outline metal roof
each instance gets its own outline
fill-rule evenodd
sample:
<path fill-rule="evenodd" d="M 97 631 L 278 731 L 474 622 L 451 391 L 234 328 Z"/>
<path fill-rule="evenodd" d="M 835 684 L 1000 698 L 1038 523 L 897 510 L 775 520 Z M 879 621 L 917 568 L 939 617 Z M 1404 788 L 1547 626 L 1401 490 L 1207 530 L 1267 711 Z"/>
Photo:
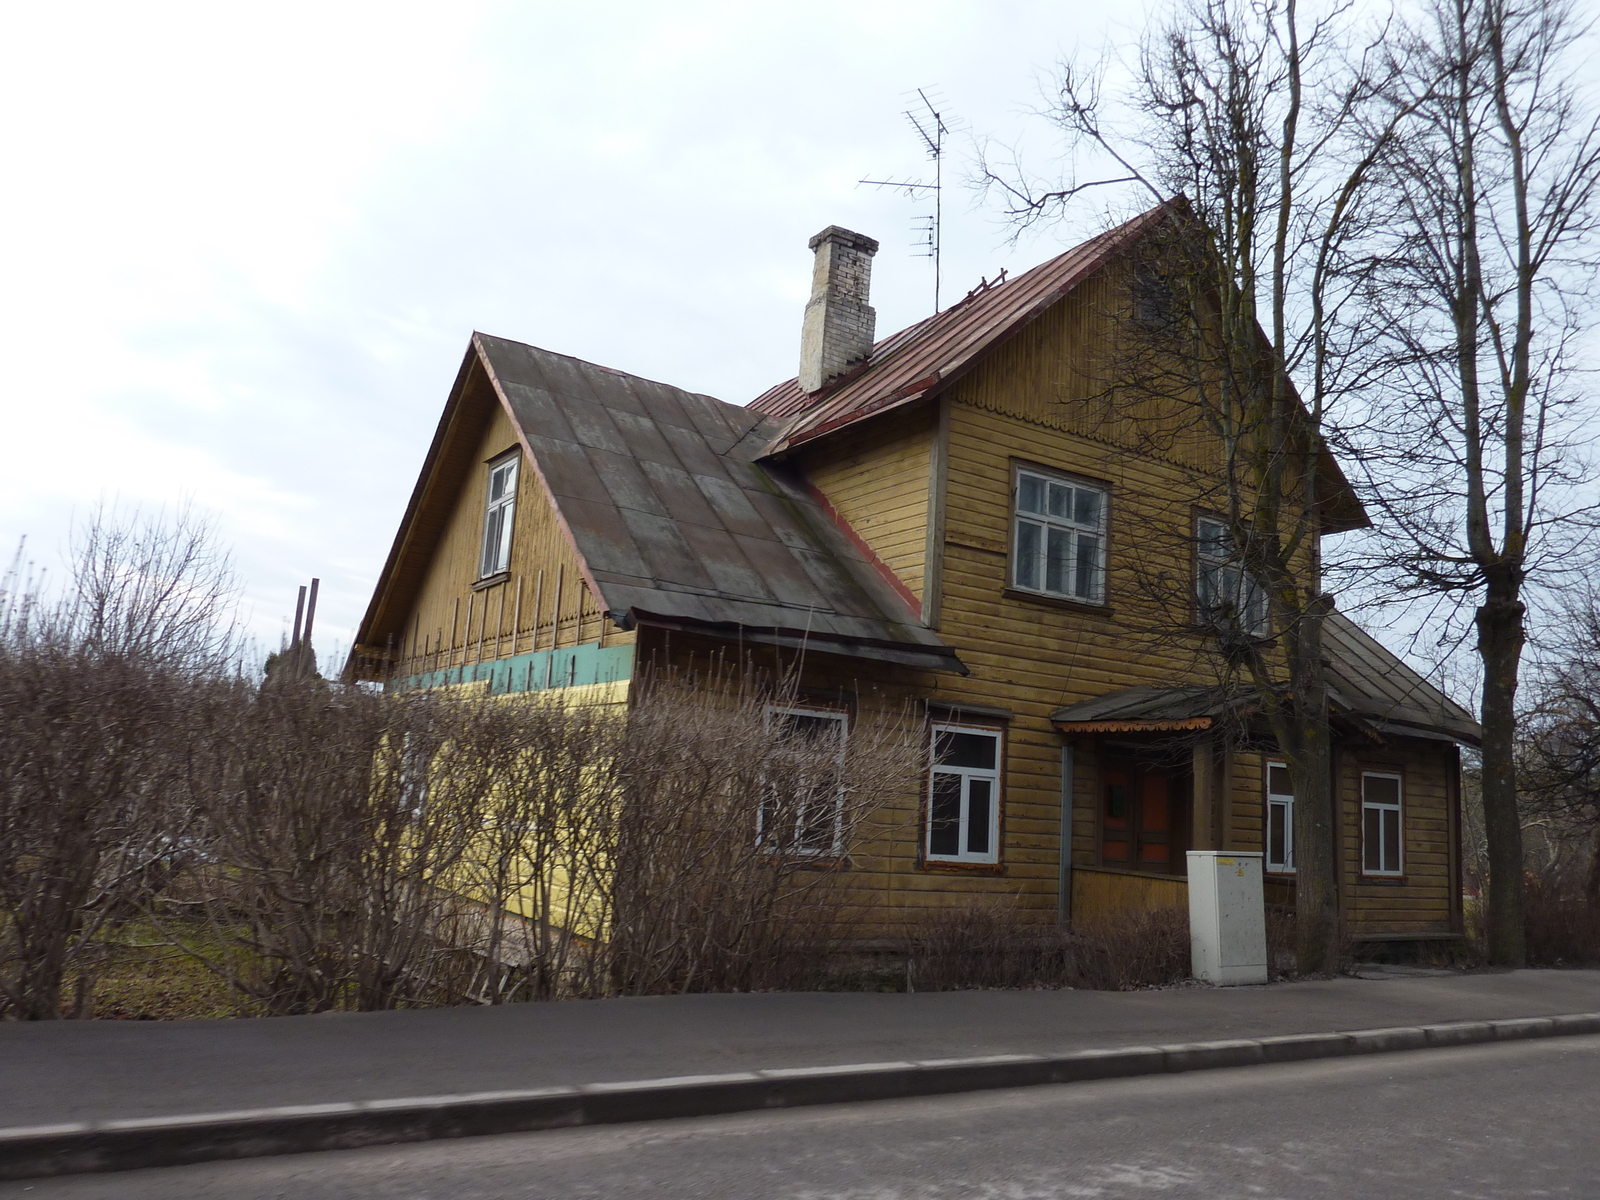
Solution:
<path fill-rule="evenodd" d="M 473 343 L 568 531 L 605 608 L 626 620 L 677 627 L 964 673 L 956 654 L 919 621 L 882 565 L 823 509 L 819 494 L 791 468 L 754 462 L 778 431 L 777 423 L 759 412 L 516 342 L 476 333 Z"/>
<path fill-rule="evenodd" d="M 1470 712 L 1401 661 L 1342 613 L 1332 612 L 1324 623 L 1324 651 L 1330 662 L 1330 701 L 1335 711 L 1358 716 L 1385 734 L 1426 738 L 1444 735 L 1447 740 L 1478 744 L 1482 732 Z M 1084 733 L 1203 729 L 1230 709 L 1240 713 L 1254 705 L 1250 689 L 1196 686 L 1171 688 L 1138 686 L 1118 690 L 1056 710 L 1050 720 L 1069 731 Z"/>
<path fill-rule="evenodd" d="M 985 351 L 1044 312 L 1125 245 L 1164 218 L 1165 207 L 1158 207 L 1095 237 L 1009 281 L 979 287 L 960 302 L 877 343 L 865 362 L 815 394 L 803 393 L 796 378 L 777 385 L 752 402 L 749 408 L 786 421 L 767 451 L 774 454 L 873 414 L 913 402 L 972 367 Z"/>

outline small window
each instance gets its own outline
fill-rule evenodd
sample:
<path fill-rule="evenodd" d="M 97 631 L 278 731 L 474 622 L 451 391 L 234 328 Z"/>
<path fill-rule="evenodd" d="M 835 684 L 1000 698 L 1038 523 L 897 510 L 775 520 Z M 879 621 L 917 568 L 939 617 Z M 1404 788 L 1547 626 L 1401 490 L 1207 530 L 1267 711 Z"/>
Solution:
<path fill-rule="evenodd" d="M 999 731 L 935 723 L 933 727 L 926 854 L 929 861 L 998 863 L 1001 735 Z"/>
<path fill-rule="evenodd" d="M 1362 861 L 1364 874 L 1396 876 L 1403 874 L 1402 843 L 1402 779 L 1398 774 L 1364 773 L 1362 777 Z"/>
<path fill-rule="evenodd" d="M 767 711 L 767 728 L 776 741 L 784 776 L 781 786 L 775 781 L 766 786 L 758 816 L 758 835 L 765 846 L 783 853 L 816 854 L 838 853 L 841 841 L 844 793 L 843 767 L 847 741 L 848 720 L 846 713 L 794 708 L 771 707 Z"/>
<path fill-rule="evenodd" d="M 1265 593 L 1243 568 L 1227 526 L 1218 520 L 1201 516 L 1196 525 L 1196 594 L 1198 617 L 1201 623 L 1234 629 L 1256 636 L 1264 635 L 1267 624 L 1267 607 Z"/>
<path fill-rule="evenodd" d="M 480 570 L 480 579 L 509 570 L 518 471 L 518 456 L 514 453 L 489 465 Z"/>
<path fill-rule="evenodd" d="M 1293 873 L 1295 869 L 1293 851 L 1294 815 L 1294 794 L 1289 768 L 1283 762 L 1269 762 L 1267 768 L 1266 811 L 1266 852 L 1265 869 L 1270 872 Z"/>
<path fill-rule="evenodd" d="M 1014 526 L 1013 585 L 1016 589 L 1098 604 L 1103 602 L 1105 563 L 1104 558 L 1107 494 L 1100 488 L 1020 469 L 1016 476 Z"/>

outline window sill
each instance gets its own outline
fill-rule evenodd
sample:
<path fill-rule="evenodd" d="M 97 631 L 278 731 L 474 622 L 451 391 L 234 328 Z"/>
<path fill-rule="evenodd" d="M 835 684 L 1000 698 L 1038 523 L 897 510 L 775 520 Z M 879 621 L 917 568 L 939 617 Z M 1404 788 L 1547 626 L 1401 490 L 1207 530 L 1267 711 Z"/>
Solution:
<path fill-rule="evenodd" d="M 512 576 L 509 570 L 478 578 L 471 586 L 471 591 L 481 591 L 508 582 Z"/>
<path fill-rule="evenodd" d="M 1111 606 L 1094 604 L 1009 588 L 1003 588 L 1001 595 L 1006 598 L 1052 608 L 1056 608 L 1109 619 L 1115 616 L 1115 611 Z"/>
<path fill-rule="evenodd" d="M 938 860 L 924 860 L 921 864 L 921 869 L 927 872 L 960 874 L 967 873 L 980 873 L 1000 875 L 1005 873 L 1005 866 L 1000 863 L 986 863 Z"/>

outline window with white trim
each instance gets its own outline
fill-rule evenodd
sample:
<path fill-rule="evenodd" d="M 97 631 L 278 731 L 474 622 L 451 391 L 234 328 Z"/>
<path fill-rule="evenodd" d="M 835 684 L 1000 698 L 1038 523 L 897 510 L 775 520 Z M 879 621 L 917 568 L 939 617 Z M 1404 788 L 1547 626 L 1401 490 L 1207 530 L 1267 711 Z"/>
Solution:
<path fill-rule="evenodd" d="M 1196 599 L 1199 620 L 1204 624 L 1231 627 L 1256 636 L 1265 634 L 1267 626 L 1267 606 L 1265 593 L 1243 567 L 1227 525 L 1219 520 L 1202 516 L 1196 522 Z"/>
<path fill-rule="evenodd" d="M 932 726 L 932 762 L 930 772 L 926 856 L 929 861 L 997 863 L 999 859 L 1000 766 L 1002 734 L 997 730 L 937 723 Z"/>
<path fill-rule="evenodd" d="M 495 575 L 509 569 L 519 462 L 518 453 L 513 453 L 489 464 L 479 578 Z"/>
<path fill-rule="evenodd" d="M 1105 539 L 1108 494 L 1101 488 L 1019 467 L 1016 474 L 1015 488 L 1012 584 L 1016 589 L 1094 604 L 1104 603 Z"/>
<path fill-rule="evenodd" d="M 824 854 L 841 850 L 844 791 L 843 769 L 848 735 L 848 714 L 836 711 L 770 706 L 766 713 L 767 729 L 775 739 L 781 777 L 766 783 L 758 816 L 758 835 L 763 845 L 780 853 Z"/>
<path fill-rule="evenodd" d="M 1265 869 L 1270 872 L 1293 873 L 1295 869 L 1293 850 L 1294 816 L 1294 797 L 1292 781 L 1287 763 L 1270 761 L 1267 765 L 1266 808 Z"/>
<path fill-rule="evenodd" d="M 1402 839 L 1402 777 L 1397 774 L 1364 772 L 1362 776 L 1362 872 L 1367 875 L 1400 876 L 1403 872 Z"/>

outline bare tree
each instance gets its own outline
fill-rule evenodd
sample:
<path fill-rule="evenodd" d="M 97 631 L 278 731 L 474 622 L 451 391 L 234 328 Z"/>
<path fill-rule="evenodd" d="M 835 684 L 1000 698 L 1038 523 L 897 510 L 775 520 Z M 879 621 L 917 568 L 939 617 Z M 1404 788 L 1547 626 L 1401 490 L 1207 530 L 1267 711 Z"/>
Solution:
<path fill-rule="evenodd" d="M 1321 632 L 1333 600 L 1323 591 L 1321 537 L 1330 517 L 1329 465 L 1323 431 L 1333 407 L 1358 381 L 1369 334 L 1346 313 L 1356 281 L 1349 250 L 1364 226 L 1370 171 L 1401 116 L 1375 124 L 1365 118 L 1376 87 L 1367 59 L 1338 35 L 1348 10 L 1338 5 L 1304 21 L 1297 1 L 1190 0 L 1145 40 L 1122 109 L 1102 98 L 1100 80 L 1063 66 L 1049 115 L 1075 148 L 1090 147 L 1118 164 L 1113 184 L 1131 184 L 1166 210 L 1167 220 L 1131 257 L 1132 311 L 1116 314 L 1121 343 L 1107 357 L 1105 392 L 1119 416 L 1147 422 L 1151 448 L 1204 434 L 1221 451 L 1203 458 L 1192 479 L 1194 501 L 1216 517 L 1202 529 L 1187 528 L 1170 560 L 1187 563 L 1190 549 L 1217 563 L 1211 594 L 1198 596 L 1187 570 L 1146 572 L 1168 604 L 1170 634 L 1191 638 L 1197 621 L 1212 627 L 1223 678 L 1240 680 L 1268 723 L 1293 777 L 1298 959 L 1303 972 L 1335 971 L 1340 945 L 1328 695 Z M 1090 183 L 1043 189 L 1014 178 L 1002 181 L 1012 219 L 1024 225 L 1055 215 Z"/>
<path fill-rule="evenodd" d="M 1496 964 L 1523 963 L 1522 849 L 1516 765 L 1517 693 L 1527 630 L 1526 590 L 1539 578 L 1552 579 L 1592 524 L 1572 486 L 1584 479 L 1574 366 L 1575 341 L 1593 322 L 1586 292 L 1592 276 L 1600 176 L 1600 125 L 1579 84 L 1581 26 L 1570 3 L 1547 0 L 1433 0 L 1415 20 L 1395 31 L 1385 99 L 1390 113 L 1404 113 L 1404 136 L 1388 141 L 1378 167 L 1390 209 L 1371 237 L 1367 318 L 1388 342 L 1366 428 L 1351 432 L 1381 521 L 1382 563 L 1392 584 L 1405 593 L 1471 602 L 1482 674 L 1483 796 L 1489 873 L 1488 954 Z"/>

